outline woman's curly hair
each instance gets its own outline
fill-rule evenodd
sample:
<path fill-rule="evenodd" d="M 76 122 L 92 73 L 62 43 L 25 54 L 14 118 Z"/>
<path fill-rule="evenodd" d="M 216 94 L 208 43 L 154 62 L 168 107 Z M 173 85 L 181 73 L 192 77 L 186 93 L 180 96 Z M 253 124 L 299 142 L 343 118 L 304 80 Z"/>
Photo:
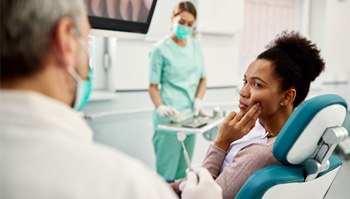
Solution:
<path fill-rule="evenodd" d="M 298 33 L 293 31 L 289 32 L 284 31 L 273 41 L 267 46 L 267 50 L 258 55 L 257 59 L 265 59 L 270 61 L 273 63 L 275 75 L 281 81 L 281 85 L 280 89 L 283 91 L 292 88 L 296 89 L 296 97 L 293 103 L 294 107 L 298 106 L 306 97 L 309 91 L 310 84 L 324 70 L 325 66 L 324 60 L 320 57 L 320 50 L 309 40 Z"/>

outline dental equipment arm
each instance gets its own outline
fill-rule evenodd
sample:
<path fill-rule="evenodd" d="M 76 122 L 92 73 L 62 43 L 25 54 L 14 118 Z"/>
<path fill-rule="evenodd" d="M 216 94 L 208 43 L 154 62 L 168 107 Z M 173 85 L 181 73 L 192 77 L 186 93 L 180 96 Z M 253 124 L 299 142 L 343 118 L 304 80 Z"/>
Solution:
<path fill-rule="evenodd" d="M 177 136 L 178 141 L 180 141 L 182 145 L 183 151 L 187 166 L 189 171 L 193 171 L 192 170 L 190 159 L 188 153 L 184 144 L 184 140 L 186 139 L 186 134 L 183 132 L 179 132 L 178 131 Z"/>

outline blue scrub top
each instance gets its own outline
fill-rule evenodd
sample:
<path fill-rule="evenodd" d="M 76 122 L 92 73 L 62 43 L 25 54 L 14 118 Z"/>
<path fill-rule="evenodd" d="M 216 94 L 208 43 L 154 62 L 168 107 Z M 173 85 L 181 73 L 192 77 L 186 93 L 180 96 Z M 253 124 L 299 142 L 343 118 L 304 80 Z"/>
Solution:
<path fill-rule="evenodd" d="M 166 105 L 171 106 L 180 111 L 190 108 L 193 109 L 193 103 L 198 87 L 200 79 L 206 77 L 206 73 L 204 65 L 204 58 L 202 49 L 200 44 L 196 39 L 189 37 L 186 38 L 187 42 L 185 47 L 180 46 L 173 41 L 169 35 L 155 44 L 150 53 L 150 73 L 149 80 L 150 84 L 160 84 L 160 94 L 162 101 Z"/>

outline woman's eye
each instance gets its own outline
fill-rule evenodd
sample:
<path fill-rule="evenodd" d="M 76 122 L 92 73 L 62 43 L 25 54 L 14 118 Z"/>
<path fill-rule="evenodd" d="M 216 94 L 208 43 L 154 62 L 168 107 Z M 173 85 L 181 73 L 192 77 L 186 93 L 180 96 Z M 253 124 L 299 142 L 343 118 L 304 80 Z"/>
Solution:
<path fill-rule="evenodd" d="M 180 19 L 179 24 L 184 25 L 185 23 L 182 19 L 181 21 Z"/>
<path fill-rule="evenodd" d="M 243 84 L 246 85 L 247 84 L 247 80 L 243 79 Z"/>
<path fill-rule="evenodd" d="M 258 83 L 254 83 L 253 86 L 258 88 L 262 87 L 262 85 Z"/>

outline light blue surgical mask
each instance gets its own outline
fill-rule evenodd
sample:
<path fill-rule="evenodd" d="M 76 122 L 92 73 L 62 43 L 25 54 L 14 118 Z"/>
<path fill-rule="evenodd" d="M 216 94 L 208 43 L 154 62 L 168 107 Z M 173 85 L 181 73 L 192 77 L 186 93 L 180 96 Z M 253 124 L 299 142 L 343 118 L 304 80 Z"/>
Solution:
<path fill-rule="evenodd" d="M 173 27 L 173 31 L 177 38 L 181 40 L 185 39 L 185 37 L 189 36 L 192 32 L 192 28 L 187 27 L 182 25 L 178 23 L 174 23 Z"/>
<path fill-rule="evenodd" d="M 92 79 L 93 73 L 91 68 L 89 71 L 89 72 L 87 80 L 83 80 L 73 68 L 74 67 L 69 67 L 68 70 L 69 73 L 77 83 L 75 95 L 75 99 L 74 104 L 73 106 L 75 110 L 80 111 L 84 108 L 89 99 L 92 89 Z"/>
<path fill-rule="evenodd" d="M 92 90 L 92 84 L 93 72 L 91 67 L 90 66 L 90 59 L 89 61 L 89 70 L 87 79 L 85 80 L 78 74 L 72 66 L 68 66 L 68 72 L 76 82 L 76 86 L 75 97 L 73 107 L 75 110 L 80 111 L 84 108 L 88 101 Z M 86 52 L 88 57 L 89 57 L 89 53 L 88 52 L 87 47 L 83 48 L 84 44 L 82 40 L 78 38 L 78 41 L 82 49 Z"/>

